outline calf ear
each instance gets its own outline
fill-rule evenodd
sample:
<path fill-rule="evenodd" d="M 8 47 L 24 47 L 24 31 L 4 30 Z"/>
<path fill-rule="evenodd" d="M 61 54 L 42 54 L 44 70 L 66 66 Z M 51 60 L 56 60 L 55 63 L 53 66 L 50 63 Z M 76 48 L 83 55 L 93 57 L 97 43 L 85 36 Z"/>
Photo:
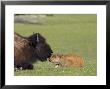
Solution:
<path fill-rule="evenodd" d="M 59 57 L 60 58 L 64 55 L 60 54 Z"/>
<path fill-rule="evenodd" d="M 36 40 L 39 44 L 39 34 L 37 32 L 37 36 Z"/>

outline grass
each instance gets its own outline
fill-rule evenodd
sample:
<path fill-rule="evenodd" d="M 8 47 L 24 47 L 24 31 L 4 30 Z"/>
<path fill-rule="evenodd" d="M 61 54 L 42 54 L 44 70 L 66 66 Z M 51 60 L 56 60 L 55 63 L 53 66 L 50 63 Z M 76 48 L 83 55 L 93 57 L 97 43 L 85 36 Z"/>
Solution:
<path fill-rule="evenodd" d="M 15 32 L 16 32 L 24 36 L 28 36 L 32 34 L 35 32 L 42 34 L 47 40 L 53 50 L 54 54 L 73 54 L 77 54 L 83 57 L 85 61 L 85 66 L 82 68 L 54 68 L 54 64 L 51 63 L 47 61 L 45 62 L 38 62 L 34 63 L 34 70 L 24 70 L 16 72 L 15 73 L 16 76 L 96 76 L 97 74 L 97 28 L 97 16 L 94 14 L 80 14 L 62 15 L 57 15 L 57 14 L 53 16 L 49 16 L 44 19 L 41 25 L 33 24 L 24 24 L 16 23 L 15 26 Z"/>

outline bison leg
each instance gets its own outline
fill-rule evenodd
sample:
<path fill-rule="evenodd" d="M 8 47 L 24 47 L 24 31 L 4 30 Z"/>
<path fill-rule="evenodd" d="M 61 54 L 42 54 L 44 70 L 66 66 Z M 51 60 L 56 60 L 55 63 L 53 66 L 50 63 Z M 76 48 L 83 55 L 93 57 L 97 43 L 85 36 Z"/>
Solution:
<path fill-rule="evenodd" d="M 29 70 L 33 69 L 33 65 L 29 63 L 23 63 L 15 65 L 15 68 L 22 70 L 31 69 Z"/>

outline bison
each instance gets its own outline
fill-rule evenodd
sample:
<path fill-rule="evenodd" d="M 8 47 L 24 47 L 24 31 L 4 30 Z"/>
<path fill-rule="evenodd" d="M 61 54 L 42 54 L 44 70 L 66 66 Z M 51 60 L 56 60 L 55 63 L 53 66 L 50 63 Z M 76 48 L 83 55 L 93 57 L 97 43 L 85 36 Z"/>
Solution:
<path fill-rule="evenodd" d="M 53 52 L 51 48 L 48 43 L 47 43 L 45 38 L 39 33 L 33 33 L 35 34 L 28 36 L 30 37 L 24 37 L 18 34 L 19 33 L 14 33 L 14 67 L 16 68 L 29 69 L 33 69 L 33 65 L 32 64 L 38 60 L 42 61 L 46 61 L 48 57 L 49 58 L 50 58 Z"/>

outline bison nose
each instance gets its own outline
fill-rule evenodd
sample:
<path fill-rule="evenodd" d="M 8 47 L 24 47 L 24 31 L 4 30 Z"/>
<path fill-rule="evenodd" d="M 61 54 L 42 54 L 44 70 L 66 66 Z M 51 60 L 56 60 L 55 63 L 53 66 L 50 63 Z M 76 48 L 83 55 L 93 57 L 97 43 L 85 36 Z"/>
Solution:
<path fill-rule="evenodd" d="M 47 55 L 47 58 L 50 58 L 51 56 L 52 55 Z"/>

